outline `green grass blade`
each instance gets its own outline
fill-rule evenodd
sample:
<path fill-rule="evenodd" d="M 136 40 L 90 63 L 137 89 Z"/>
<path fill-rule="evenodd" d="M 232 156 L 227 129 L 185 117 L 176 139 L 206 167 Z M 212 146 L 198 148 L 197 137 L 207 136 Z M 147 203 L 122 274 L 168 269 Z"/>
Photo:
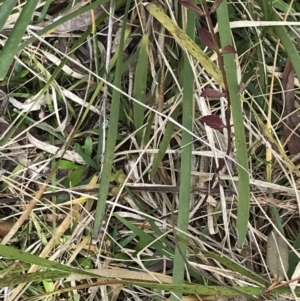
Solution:
<path fill-rule="evenodd" d="M 94 274 L 78 269 L 49 260 L 20 250 L 18 249 L 3 245 L 0 244 L 0 255 L 6 257 L 40 266 L 58 270 L 61 271 L 70 273 L 83 274 L 87 275 L 94 276 Z"/>
<path fill-rule="evenodd" d="M 44 21 L 46 15 L 51 3 L 51 0 L 47 0 L 39 16 L 37 21 L 38 23 Z"/>
<path fill-rule="evenodd" d="M 6 0 L 5 2 L 1 4 L 0 9 L 0 29 L 1 31 L 5 23 L 13 9 L 18 0 Z"/>
<path fill-rule="evenodd" d="M 30 22 L 36 7 L 39 1 L 37 0 L 30 0 L 32 1 L 27 1 L 16 23 L 11 32 L 9 37 L 4 46 L 0 54 L 0 80 L 4 79 L 13 60 L 15 54 L 17 53 L 19 45 L 26 31 L 27 26 Z"/>
<path fill-rule="evenodd" d="M 143 103 L 145 103 L 146 99 L 147 77 L 148 55 L 149 39 L 149 35 L 145 34 L 142 39 L 141 44 L 139 51 L 139 55 L 136 68 L 134 86 L 134 97 Z M 134 121 L 136 129 L 141 129 L 137 133 L 137 139 L 140 144 L 142 142 L 144 129 L 142 127 L 144 123 L 144 114 L 145 108 L 138 103 L 134 102 Z"/>
<path fill-rule="evenodd" d="M 238 238 L 237 245 L 241 248 L 246 236 L 249 217 L 250 199 L 250 191 L 248 165 L 248 159 L 245 132 L 243 122 L 243 117 L 241 104 L 241 100 L 239 94 L 239 88 L 237 78 L 236 66 L 233 54 L 224 54 L 224 64 L 228 82 L 228 92 L 230 96 L 233 121 L 235 133 L 238 165 L 238 209 L 236 226 L 238 233 Z M 231 36 L 231 32 L 229 22 L 228 5 L 227 1 L 223 1 L 217 11 L 217 17 L 219 25 L 220 38 L 221 42 L 221 47 L 224 47 L 228 45 L 232 45 Z"/>
<path fill-rule="evenodd" d="M 204 250 L 200 249 L 201 253 L 208 255 L 207 256 L 212 258 L 216 260 L 220 263 L 228 268 L 232 271 L 236 272 L 253 280 L 265 286 L 267 286 L 270 284 L 269 281 L 249 270 L 248 270 L 241 265 L 224 256 L 221 256 L 209 251 Z"/>
<path fill-rule="evenodd" d="M 170 254 L 168 255 L 173 255 L 173 248 L 170 247 L 170 244 L 171 245 L 166 236 L 164 236 L 162 231 L 161 230 L 156 224 L 154 220 L 150 218 L 147 218 L 147 220 L 152 230 L 153 230 L 157 237 L 161 237 L 159 241 L 159 242 L 163 244 L 163 248 L 161 248 L 165 250 Z M 143 212 L 147 214 L 149 214 L 149 212 L 145 212 L 139 201 L 129 189 L 125 187 L 125 189 L 141 212 Z M 133 231 L 133 232 L 137 233 L 134 231 Z"/>
<path fill-rule="evenodd" d="M 144 287 L 150 287 L 154 289 L 171 291 L 179 293 L 194 294 L 204 295 L 211 296 L 241 296 L 243 295 L 258 296 L 263 293 L 266 289 L 266 287 L 251 287 L 247 286 L 243 287 L 236 287 L 235 290 L 231 290 L 230 288 L 217 286 L 211 286 L 195 284 L 184 284 L 180 285 L 168 284 L 161 284 L 149 282 L 131 281 L 123 280 L 122 283 L 126 283 L 130 285 L 138 285 Z M 275 289 L 270 292 L 271 295 L 277 296 L 281 294 L 285 294 L 290 293 L 290 287 L 280 287 L 282 288 Z M 300 292 L 300 290 L 294 290 L 298 295 Z"/>
<path fill-rule="evenodd" d="M 154 121 L 155 116 L 154 112 L 151 112 L 150 115 L 147 120 L 147 124 L 145 128 L 145 132 L 144 134 L 143 141 L 145 145 L 149 142 L 151 134 L 152 134 L 152 125 Z"/>
<path fill-rule="evenodd" d="M 292 40 L 287 31 L 285 27 L 281 26 L 275 26 L 274 28 L 274 32 L 276 33 L 284 47 L 286 52 L 292 63 L 294 69 L 297 76 L 298 80 L 300 80 L 300 56 L 299 52 L 296 47 L 294 42 Z"/>
<path fill-rule="evenodd" d="M 300 57 L 299 52 L 296 47 L 295 44 L 292 39 L 287 30 L 284 26 L 274 26 L 273 28 L 268 31 L 268 33 L 272 35 L 274 32 L 280 40 L 285 49 L 286 52 L 288 56 L 292 63 L 294 69 L 297 76 L 298 80 L 300 80 Z M 258 1 L 258 3 L 261 8 L 265 13 L 268 16 L 264 18 L 267 21 L 279 21 L 279 20 L 273 12 L 272 10 L 272 6 L 265 1 Z M 275 2 L 273 3 L 274 2 L 270 3 L 276 7 Z"/>
<path fill-rule="evenodd" d="M 180 171 L 180 185 L 179 196 L 178 217 L 177 226 L 179 230 L 176 234 L 178 238 L 175 251 L 173 274 L 173 284 L 183 284 L 184 280 L 185 264 L 185 259 L 187 247 L 186 240 L 187 242 L 187 237 L 185 233 L 188 231 L 189 218 L 190 200 L 191 174 L 192 162 L 192 143 L 193 137 L 184 130 L 182 133 L 182 153 Z M 192 131 L 193 129 L 194 103 L 194 76 L 191 64 L 190 63 L 189 56 L 185 53 L 183 57 L 183 72 L 182 76 L 183 82 L 183 94 L 182 115 L 183 120 L 182 122 L 185 129 Z M 188 10 L 187 13 L 187 27 L 186 31 L 189 38 L 193 41 L 195 37 L 195 12 Z M 177 296 L 173 295 L 171 297 L 171 301 L 175 301 L 183 295 L 177 293 Z"/>
<path fill-rule="evenodd" d="M 204 295 L 239 295 L 239 290 L 241 296 L 243 293 L 251 295 L 257 295 L 261 293 L 265 290 L 265 287 L 244 287 L 236 288 L 234 291 L 229 289 L 229 288 L 217 286 L 203 286 L 198 284 L 194 285 L 184 284 L 179 285 L 163 284 L 159 284 L 152 282 L 140 282 L 136 280 L 120 280 L 120 283 L 130 284 L 134 284 L 155 289 L 175 291 L 181 293 L 196 293 Z M 38 265 L 52 269 L 56 269 L 65 274 L 69 273 L 82 274 L 89 276 L 92 278 L 99 278 L 99 276 L 92 273 L 67 266 L 45 259 L 35 255 L 30 254 L 8 246 L 0 245 L 0 252 L 1 256 L 2 256 Z M 289 292 L 289 288 L 282 288 L 270 292 L 273 294 L 285 293 Z M 49 272 L 48 277 L 51 278 L 53 274 Z M 36 280 L 33 277 L 31 280 L 32 281 Z"/>
<path fill-rule="evenodd" d="M 12 287 L 19 284 L 24 283 L 29 283 L 34 281 L 38 281 L 39 282 L 45 280 L 58 280 L 62 278 L 69 277 L 70 273 L 54 270 L 47 270 L 49 271 L 38 272 L 26 274 L 21 273 L 15 274 L 17 273 L 13 273 L 6 275 L 2 278 L 0 278 L 0 287 Z"/>
<path fill-rule="evenodd" d="M 155 241 L 155 238 L 148 234 L 138 227 L 134 225 L 124 218 L 118 215 L 119 214 L 114 214 L 124 225 L 134 233 L 139 236 L 145 245 L 150 245 L 157 250 L 162 254 L 168 258 L 171 259 L 171 255 L 173 254 L 173 250 L 168 244 L 164 245 L 162 241 L 160 240 Z"/>
<path fill-rule="evenodd" d="M 112 95 L 112 99 L 110 111 L 111 112 L 110 117 L 109 125 L 107 133 L 107 140 L 104 157 L 103 168 L 101 176 L 100 186 L 99 193 L 99 199 L 97 203 L 94 228 L 93 229 L 92 237 L 94 241 L 97 241 L 101 228 L 101 224 L 105 213 L 106 203 L 109 187 L 110 178 L 114 155 L 114 151 L 118 133 L 119 112 L 120 108 L 120 92 L 114 89 Z M 127 23 L 127 19 L 129 7 L 130 2 L 127 2 L 124 16 L 119 49 L 119 54 L 116 68 L 114 86 L 121 89 L 122 70 L 123 56 L 123 49 L 125 34 Z"/>

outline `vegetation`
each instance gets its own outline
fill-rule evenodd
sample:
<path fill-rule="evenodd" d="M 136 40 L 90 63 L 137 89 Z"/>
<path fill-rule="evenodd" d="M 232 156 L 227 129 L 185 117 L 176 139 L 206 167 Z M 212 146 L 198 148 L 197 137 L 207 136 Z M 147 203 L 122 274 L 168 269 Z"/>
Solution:
<path fill-rule="evenodd" d="M 24 1 L 2 0 L 0 8 L 0 98 L 0 150 L 1 154 L 0 211 L 0 264 L 1 268 L 0 287 L 4 300 L 127 300 L 209 300 L 296 299 L 300 292 L 296 285 L 300 275 L 299 252 L 300 246 L 299 223 L 299 155 L 300 149 L 298 101 L 300 72 L 298 13 L 300 6 L 296 1 L 273 0 L 269 1 L 194 0 L 141 2 L 121 0 L 73 1 Z"/>

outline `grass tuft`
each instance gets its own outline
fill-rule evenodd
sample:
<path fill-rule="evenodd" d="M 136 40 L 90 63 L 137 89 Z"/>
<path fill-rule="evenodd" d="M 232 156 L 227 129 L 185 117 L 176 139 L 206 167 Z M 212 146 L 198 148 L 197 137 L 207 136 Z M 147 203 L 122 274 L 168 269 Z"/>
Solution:
<path fill-rule="evenodd" d="M 121 0 L 73 1 L 19 1 L 5 0 L 0 2 L 0 167 L 0 279 L 1 295 L 6 300 L 136 300 L 224 300 L 280 299 L 296 299 L 300 292 L 297 286 L 299 271 L 299 140 L 299 84 L 300 74 L 298 1 L 272 1 L 158 1 L 154 3 Z M 276 257 L 276 269 L 269 270 L 271 251 L 267 243 L 270 232 L 279 235 L 285 252 Z M 282 262 L 286 268 L 290 264 L 286 275 L 275 275 Z M 276 280 L 286 277 L 281 284 Z"/>

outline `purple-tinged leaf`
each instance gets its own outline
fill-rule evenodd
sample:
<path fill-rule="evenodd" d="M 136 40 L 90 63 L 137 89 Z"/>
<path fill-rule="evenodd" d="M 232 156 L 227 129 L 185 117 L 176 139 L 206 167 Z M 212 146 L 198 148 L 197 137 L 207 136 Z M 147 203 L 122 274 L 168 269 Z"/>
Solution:
<path fill-rule="evenodd" d="M 216 49 L 216 47 L 213 41 L 213 39 L 211 33 L 207 30 L 203 28 L 198 28 L 198 34 L 203 44 L 207 47 L 211 49 Z"/>
<path fill-rule="evenodd" d="M 209 115 L 201 117 L 201 121 L 205 123 L 205 124 L 213 129 L 217 130 L 221 130 L 227 127 L 223 124 L 223 123 L 221 119 L 218 115 Z"/>
<path fill-rule="evenodd" d="M 221 53 L 223 54 L 236 53 L 237 53 L 237 52 L 233 46 L 232 45 L 229 45 L 225 46 L 222 50 L 221 48 Z"/>
<path fill-rule="evenodd" d="M 224 97 L 225 95 L 226 94 L 222 92 L 211 88 L 205 88 L 207 89 L 203 90 L 201 94 L 200 95 L 200 96 L 205 97 Z"/>
<path fill-rule="evenodd" d="M 199 15 L 201 16 L 205 16 L 205 14 L 199 7 L 189 0 L 180 0 L 180 4 L 185 7 L 194 11 Z"/>
<path fill-rule="evenodd" d="M 222 2 L 224 1 L 222 0 L 215 0 L 215 1 L 210 10 L 210 14 L 214 13 Z"/>

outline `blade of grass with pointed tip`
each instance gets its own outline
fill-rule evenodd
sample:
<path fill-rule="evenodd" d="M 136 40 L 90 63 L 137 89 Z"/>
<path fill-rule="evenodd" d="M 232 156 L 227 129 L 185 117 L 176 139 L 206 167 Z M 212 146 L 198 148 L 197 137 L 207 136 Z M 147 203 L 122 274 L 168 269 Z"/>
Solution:
<path fill-rule="evenodd" d="M 235 142 L 237 151 L 238 169 L 238 208 L 236 225 L 238 233 L 238 238 L 237 245 L 241 247 L 246 237 L 249 217 L 250 199 L 250 188 L 249 181 L 250 181 L 248 169 L 248 159 L 246 141 L 243 119 L 242 106 L 239 91 L 236 68 L 235 59 L 233 54 L 225 54 L 223 57 L 224 61 L 225 71 L 227 76 L 229 93 L 231 101 L 231 108 L 235 133 Z M 221 43 L 221 47 L 224 47 L 228 45 L 232 45 L 228 9 L 228 4 L 226 0 L 224 0 L 217 10 L 217 16 Z"/>
<path fill-rule="evenodd" d="M 180 177 L 179 198 L 178 215 L 176 236 L 178 237 L 175 250 L 173 273 L 172 284 L 176 284 L 180 285 L 184 283 L 185 266 L 186 262 L 185 260 L 187 249 L 187 234 L 189 222 L 190 196 L 192 163 L 192 150 L 193 146 L 192 143 L 193 137 L 186 131 L 182 131 L 182 145 L 181 143 L 182 152 L 180 168 Z M 183 71 L 182 76 L 183 92 L 182 115 L 182 123 L 185 129 L 191 132 L 193 131 L 194 109 L 194 75 L 189 56 L 188 54 L 184 53 L 183 60 Z M 187 14 L 187 22 L 186 31 L 191 42 L 195 39 L 195 25 L 196 15 L 194 11 L 188 9 Z M 171 301 L 175 301 L 182 297 L 182 294 L 171 295 Z"/>
<path fill-rule="evenodd" d="M 222 75 L 219 69 L 192 39 L 180 28 L 156 5 L 151 3 L 146 6 L 147 10 L 170 32 L 178 43 L 184 48 L 202 65 L 206 72 L 208 72 L 215 80 L 219 84 L 224 87 L 224 83 L 223 80 Z"/>
<path fill-rule="evenodd" d="M 104 157 L 103 168 L 101 175 L 100 187 L 99 192 L 99 198 L 97 204 L 95 219 L 95 222 L 92 235 L 92 239 L 97 242 L 101 228 L 101 224 L 105 213 L 106 203 L 109 187 L 111 173 L 114 155 L 114 151 L 116 143 L 118 132 L 119 113 L 121 96 L 120 98 L 120 92 L 114 89 L 112 94 L 112 98 L 110 112 L 111 112 L 107 134 L 107 140 L 106 144 Z M 123 60 L 123 51 L 125 35 L 127 24 L 127 20 L 130 1 L 128 1 L 126 5 L 125 13 L 123 19 L 123 24 L 121 34 L 119 49 L 119 54 L 117 62 L 115 75 L 114 86 L 121 89 L 121 85 Z"/>
<path fill-rule="evenodd" d="M 1 4 L 0 9 L 0 29 L 1 31 L 3 27 L 10 14 L 14 8 L 18 0 L 6 0 L 5 2 Z"/>
<path fill-rule="evenodd" d="M 146 101 L 147 76 L 148 58 L 149 37 L 146 33 L 142 38 L 141 45 L 139 51 L 139 55 L 135 72 L 134 89 L 134 97 L 143 103 L 147 102 Z M 142 128 L 144 123 L 144 114 L 145 108 L 138 103 L 134 102 L 133 107 L 134 105 L 134 122 L 135 128 L 140 130 L 137 133 L 137 137 L 138 143 L 142 143 L 144 129 Z"/>
<path fill-rule="evenodd" d="M 22 10 L 20 15 L 15 24 L 0 54 L 0 80 L 4 79 L 13 60 L 15 54 L 17 53 L 19 45 L 26 31 L 28 25 L 31 21 L 34 12 L 39 0 L 32 0 L 26 2 Z"/>

